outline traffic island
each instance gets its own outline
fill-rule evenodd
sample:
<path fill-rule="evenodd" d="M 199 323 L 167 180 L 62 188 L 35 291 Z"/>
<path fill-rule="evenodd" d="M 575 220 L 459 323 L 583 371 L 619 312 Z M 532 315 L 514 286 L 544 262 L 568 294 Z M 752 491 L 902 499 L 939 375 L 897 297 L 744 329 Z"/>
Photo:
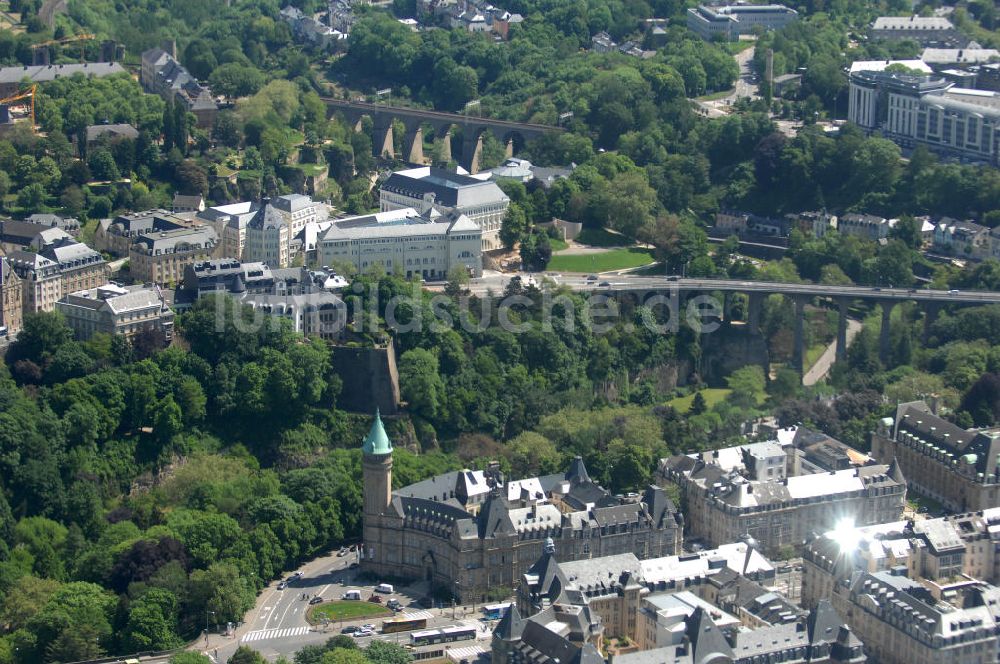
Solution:
<path fill-rule="evenodd" d="M 306 619 L 312 625 L 320 625 L 338 622 L 358 620 L 368 618 L 380 618 L 394 615 L 392 611 L 381 605 L 365 601 L 353 601 L 335 600 L 316 605 L 309 608 L 306 613 Z"/>

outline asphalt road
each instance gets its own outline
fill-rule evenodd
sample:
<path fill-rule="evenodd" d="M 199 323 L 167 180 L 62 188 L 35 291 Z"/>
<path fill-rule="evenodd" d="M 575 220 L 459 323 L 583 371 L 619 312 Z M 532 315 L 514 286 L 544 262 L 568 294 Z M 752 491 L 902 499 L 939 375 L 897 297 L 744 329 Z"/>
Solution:
<path fill-rule="evenodd" d="M 836 360 L 837 346 L 838 342 L 835 338 L 827 347 L 812 367 L 808 369 L 802 379 L 803 386 L 812 386 L 824 378 L 832 367 Z M 861 330 L 862 326 L 861 322 L 853 319 L 848 319 L 847 324 L 846 337 L 847 345 L 849 348 L 854 338 Z"/>
<path fill-rule="evenodd" d="M 289 658 L 305 645 L 319 645 L 341 632 L 344 626 L 371 623 L 380 627 L 383 617 L 334 622 L 326 626 L 310 626 L 305 617 L 309 605 L 308 598 L 319 596 L 326 600 L 339 600 L 347 590 L 359 590 L 365 601 L 373 593 L 373 585 L 358 579 L 359 570 L 348 569 L 350 564 L 357 561 L 357 553 L 351 553 L 343 557 L 329 555 L 310 562 L 301 568 L 302 576 L 290 581 L 285 589 L 279 591 L 277 580 L 269 585 L 260 595 L 254 608 L 246 615 L 246 621 L 230 636 L 210 634 L 207 641 L 200 639 L 194 648 L 218 662 L 226 662 L 240 645 L 248 645 L 272 661 L 282 654 Z M 427 618 L 429 627 L 463 624 L 482 626 L 479 616 L 469 607 L 422 609 L 415 604 L 427 592 L 422 583 L 407 587 L 396 587 L 393 595 L 382 595 L 384 602 L 395 597 L 405 606 L 401 614 Z M 363 637 L 357 640 L 362 647 L 375 638 L 406 644 L 410 634 L 404 633 Z M 490 632 L 480 632 L 486 639 Z M 469 646 L 473 642 L 461 642 Z"/>

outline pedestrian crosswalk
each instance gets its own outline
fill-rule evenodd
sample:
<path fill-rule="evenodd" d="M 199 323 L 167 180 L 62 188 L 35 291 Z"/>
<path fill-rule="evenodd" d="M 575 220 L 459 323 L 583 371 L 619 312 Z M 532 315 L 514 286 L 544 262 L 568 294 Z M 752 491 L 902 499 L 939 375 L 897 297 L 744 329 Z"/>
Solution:
<path fill-rule="evenodd" d="M 468 647 L 452 648 L 448 649 L 446 653 L 448 658 L 452 661 L 457 662 L 464 660 L 472 661 L 476 659 L 487 652 L 486 648 L 482 646 L 470 646 Z"/>
<path fill-rule="evenodd" d="M 409 620 L 416 619 L 426 619 L 430 620 L 434 615 L 429 611 L 423 610 L 418 611 L 408 611 L 404 613 L 398 614 L 397 618 Z"/>
<path fill-rule="evenodd" d="M 303 635 L 309 632 L 309 626 L 301 626 L 303 627 L 269 629 L 252 631 L 248 633 L 241 639 L 241 643 L 245 643 L 254 641 L 287 637 Z"/>

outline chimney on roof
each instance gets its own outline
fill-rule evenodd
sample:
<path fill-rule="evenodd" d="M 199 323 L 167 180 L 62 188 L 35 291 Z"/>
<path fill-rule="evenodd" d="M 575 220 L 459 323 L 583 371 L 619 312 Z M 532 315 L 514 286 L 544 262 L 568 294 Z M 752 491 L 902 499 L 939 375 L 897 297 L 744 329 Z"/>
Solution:
<path fill-rule="evenodd" d="M 939 403 L 939 398 L 937 394 L 930 394 L 927 399 L 927 404 L 930 410 L 934 415 L 938 415 Z"/>

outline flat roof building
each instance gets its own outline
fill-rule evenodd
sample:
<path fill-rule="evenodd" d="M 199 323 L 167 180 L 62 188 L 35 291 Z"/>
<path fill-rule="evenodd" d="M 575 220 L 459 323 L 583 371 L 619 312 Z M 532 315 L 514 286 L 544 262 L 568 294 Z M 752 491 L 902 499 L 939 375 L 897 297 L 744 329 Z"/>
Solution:
<path fill-rule="evenodd" d="M 20 90 L 22 81 L 28 80 L 32 83 L 44 83 L 78 74 L 88 77 L 100 78 L 114 75 L 128 73 L 119 63 L 107 62 L 105 63 L 81 63 L 38 65 L 0 68 L 0 96 L 5 97 L 14 95 Z"/>
<path fill-rule="evenodd" d="M 963 47 L 967 45 L 969 40 L 959 32 L 948 18 L 937 16 L 926 17 L 914 15 L 908 16 L 886 16 L 876 18 L 869 31 L 871 37 L 875 39 L 896 40 L 912 40 L 925 47 Z"/>
<path fill-rule="evenodd" d="M 718 40 L 733 41 L 744 35 L 752 35 L 759 31 L 767 31 L 780 29 L 799 18 L 797 11 L 780 4 L 765 4 L 761 5 L 745 4 L 721 5 L 702 5 L 687 10 L 687 27 L 705 41 L 714 41 Z"/>
<path fill-rule="evenodd" d="M 905 153 L 920 144 L 945 157 L 972 163 L 1000 164 L 1000 93 L 954 87 L 953 83 L 940 76 L 916 75 L 893 72 L 854 71 L 849 77 L 849 96 L 848 119 L 870 134 L 879 134 L 896 142 Z"/>

